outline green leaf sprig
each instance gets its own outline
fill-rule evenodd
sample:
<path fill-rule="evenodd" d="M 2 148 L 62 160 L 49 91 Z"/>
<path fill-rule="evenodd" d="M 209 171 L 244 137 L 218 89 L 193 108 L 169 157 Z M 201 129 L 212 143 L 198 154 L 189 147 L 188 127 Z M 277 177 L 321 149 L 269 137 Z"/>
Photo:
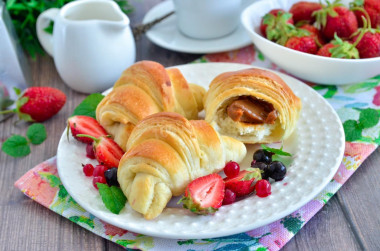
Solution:
<path fill-rule="evenodd" d="M 293 155 L 289 153 L 282 150 L 283 148 L 283 147 L 282 145 L 280 149 L 272 148 L 271 148 L 263 144 L 261 145 L 262 149 L 263 149 L 267 151 L 278 155 L 287 156 L 291 157 Z"/>
<path fill-rule="evenodd" d="M 119 187 L 113 186 L 109 187 L 108 185 L 100 183 L 96 183 L 103 202 L 107 209 L 109 209 L 112 213 L 117 214 L 121 213 L 120 212 L 124 207 L 127 200 L 127 199 L 122 191 Z"/>
<path fill-rule="evenodd" d="M 2 151 L 7 154 L 13 157 L 23 157 L 31 153 L 30 144 L 37 145 L 41 143 L 47 139 L 46 129 L 44 125 L 40 123 L 34 123 L 28 127 L 26 134 L 26 138 L 20 135 L 13 135 L 6 140 L 2 145 Z"/>
<path fill-rule="evenodd" d="M 97 106 L 104 97 L 102 94 L 98 93 L 93 93 L 86 97 L 74 110 L 72 115 L 70 116 L 83 115 L 91 117 L 96 118 L 96 114 L 95 114 Z"/>

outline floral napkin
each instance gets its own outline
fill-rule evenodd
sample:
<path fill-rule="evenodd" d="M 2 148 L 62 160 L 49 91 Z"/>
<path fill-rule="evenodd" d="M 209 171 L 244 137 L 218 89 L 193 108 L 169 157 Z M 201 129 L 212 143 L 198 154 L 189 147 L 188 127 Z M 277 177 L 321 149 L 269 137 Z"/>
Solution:
<path fill-rule="evenodd" d="M 48 208 L 89 230 L 128 249 L 153 250 L 258 250 L 277 250 L 284 246 L 328 201 L 340 188 L 357 169 L 361 164 L 377 147 L 380 142 L 380 125 L 379 121 L 380 107 L 380 76 L 353 85 L 341 86 L 308 84 L 322 95 L 336 110 L 343 124 L 346 137 L 346 141 L 344 157 L 338 171 L 332 180 L 317 197 L 295 212 L 271 224 L 243 233 L 219 238 L 180 240 L 157 238 L 127 231 L 106 223 L 87 212 L 71 198 L 62 184 L 58 175 L 56 165 L 56 158 L 54 157 L 36 166 L 19 179 L 15 184 L 21 191 L 34 200 Z M 228 62 L 241 63 L 283 71 L 267 60 L 260 52 L 255 50 L 252 45 L 241 49 L 228 52 L 205 55 L 195 62 Z"/>

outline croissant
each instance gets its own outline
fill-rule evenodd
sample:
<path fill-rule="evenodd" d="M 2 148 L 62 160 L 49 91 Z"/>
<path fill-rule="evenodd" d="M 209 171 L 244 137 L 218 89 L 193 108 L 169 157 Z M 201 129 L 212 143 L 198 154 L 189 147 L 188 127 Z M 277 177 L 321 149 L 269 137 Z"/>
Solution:
<path fill-rule="evenodd" d="M 224 166 L 226 162 L 231 160 L 239 162 L 243 159 L 246 153 L 246 148 L 244 144 L 230 137 L 220 135 L 206 122 L 202 120 L 189 121 L 181 115 L 176 113 L 162 112 L 147 117 L 138 123 L 131 134 L 127 143 L 127 151 L 120 160 L 117 176 L 122 190 L 126 196 L 131 207 L 142 214 L 147 219 L 152 219 L 158 216 L 163 210 L 172 196 L 181 195 L 190 181 L 202 176 L 220 171 Z"/>
<path fill-rule="evenodd" d="M 295 128 L 301 108 L 301 101 L 278 75 L 270 71 L 253 68 L 238 71 L 222 73 L 213 79 L 205 96 L 204 102 L 205 110 L 205 120 L 213 126 L 219 133 L 233 137 L 245 143 L 269 143 L 283 140 L 289 137 Z"/>
<path fill-rule="evenodd" d="M 164 111 L 177 112 L 189 119 L 197 119 L 198 114 L 203 108 L 203 104 L 202 100 L 206 90 L 196 84 L 189 84 L 179 70 L 176 68 L 165 69 L 161 64 L 151 61 L 139 61 L 125 70 L 115 84 L 113 89 L 98 105 L 96 111 L 96 117 L 99 122 L 121 147 L 125 152 L 126 148 L 126 143 L 133 128 L 138 121 L 151 114 Z"/>

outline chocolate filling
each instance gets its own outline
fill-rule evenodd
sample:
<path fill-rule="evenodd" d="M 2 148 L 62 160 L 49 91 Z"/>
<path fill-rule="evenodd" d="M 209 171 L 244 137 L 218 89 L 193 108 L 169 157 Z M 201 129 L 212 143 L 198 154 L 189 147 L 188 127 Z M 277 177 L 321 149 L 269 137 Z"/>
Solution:
<path fill-rule="evenodd" d="M 277 113 L 272 104 L 261 100 L 250 97 L 241 97 L 230 104 L 227 108 L 227 114 L 232 120 L 246 123 L 255 124 L 260 124 L 264 123 L 269 124 L 274 124 L 277 117 Z"/>

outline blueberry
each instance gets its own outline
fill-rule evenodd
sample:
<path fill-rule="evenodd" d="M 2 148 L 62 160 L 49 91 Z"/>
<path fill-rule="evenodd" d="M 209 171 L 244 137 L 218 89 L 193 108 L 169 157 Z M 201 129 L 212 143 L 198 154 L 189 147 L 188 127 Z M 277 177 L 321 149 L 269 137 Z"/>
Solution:
<path fill-rule="evenodd" d="M 259 149 L 254 153 L 253 158 L 256 162 L 263 162 L 269 164 L 272 160 L 272 153 L 268 151 L 261 149 Z"/>
<path fill-rule="evenodd" d="M 104 174 L 106 181 L 109 186 L 119 186 L 119 184 L 117 178 L 117 172 L 118 168 L 114 167 L 115 168 L 111 168 L 105 171 Z"/>
<path fill-rule="evenodd" d="M 263 162 L 258 162 L 254 161 L 251 163 L 251 167 L 254 168 L 259 168 L 261 171 L 261 175 L 262 179 L 264 179 L 268 180 L 269 178 L 269 174 L 268 169 L 269 171 L 269 165 L 267 165 L 267 164 Z"/>
<path fill-rule="evenodd" d="M 272 170 L 270 175 L 268 176 L 270 177 L 276 181 L 280 181 L 281 180 L 285 177 L 286 173 L 286 168 L 284 164 L 282 162 L 278 161 L 274 161 L 269 165 L 268 166 L 269 170 Z"/>

